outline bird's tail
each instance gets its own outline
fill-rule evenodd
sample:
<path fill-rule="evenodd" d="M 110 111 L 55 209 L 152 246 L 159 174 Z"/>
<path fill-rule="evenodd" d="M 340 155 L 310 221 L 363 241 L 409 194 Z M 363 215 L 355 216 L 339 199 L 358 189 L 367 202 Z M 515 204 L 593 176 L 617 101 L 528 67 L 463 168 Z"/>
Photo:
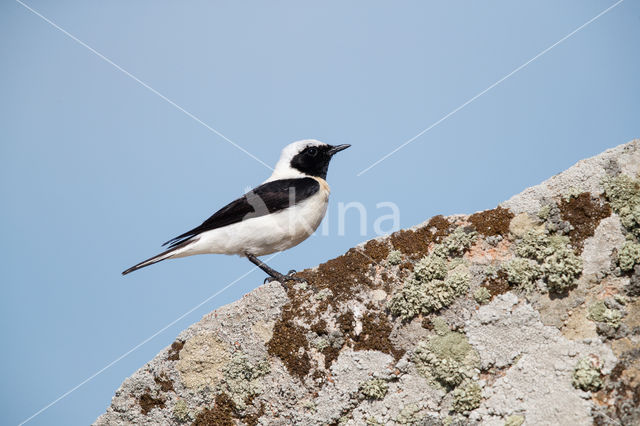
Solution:
<path fill-rule="evenodd" d="M 178 256 L 183 250 L 187 246 L 196 241 L 191 239 L 186 241 L 155 256 L 141 262 L 133 266 L 122 272 L 122 275 L 125 275 L 137 270 L 156 263 L 161 261 L 167 259 L 174 257 L 182 257 Z"/>

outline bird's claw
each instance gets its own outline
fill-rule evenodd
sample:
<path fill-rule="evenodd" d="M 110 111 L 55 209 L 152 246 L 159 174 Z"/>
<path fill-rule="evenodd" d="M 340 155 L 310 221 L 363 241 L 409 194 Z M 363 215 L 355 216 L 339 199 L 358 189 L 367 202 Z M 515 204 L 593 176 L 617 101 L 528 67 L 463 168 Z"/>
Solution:
<path fill-rule="evenodd" d="M 297 271 L 293 269 L 289 271 L 285 277 L 286 279 L 295 281 L 301 283 L 308 283 L 308 281 L 304 278 L 295 276 L 296 273 L 297 275 Z"/>
<path fill-rule="evenodd" d="M 288 281 L 293 281 L 299 283 L 305 283 L 308 281 L 305 279 L 300 277 L 296 277 L 294 274 L 297 272 L 295 270 L 291 270 L 287 275 L 277 274 L 279 275 L 272 276 L 265 278 L 264 283 L 269 283 L 275 281 L 280 282 L 285 288 Z"/>
<path fill-rule="evenodd" d="M 284 278 L 287 280 L 294 281 L 298 283 L 307 283 L 307 280 L 301 277 L 299 277 L 289 274 L 287 274 Z"/>

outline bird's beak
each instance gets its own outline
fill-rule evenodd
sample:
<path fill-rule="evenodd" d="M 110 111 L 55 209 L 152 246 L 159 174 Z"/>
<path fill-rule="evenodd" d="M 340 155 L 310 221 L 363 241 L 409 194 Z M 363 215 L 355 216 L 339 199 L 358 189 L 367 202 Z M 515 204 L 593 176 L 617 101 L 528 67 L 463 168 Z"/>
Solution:
<path fill-rule="evenodd" d="M 344 145 L 333 146 L 328 152 L 329 155 L 332 156 L 338 152 L 339 152 L 348 148 L 352 145 L 349 144 L 342 144 Z"/>

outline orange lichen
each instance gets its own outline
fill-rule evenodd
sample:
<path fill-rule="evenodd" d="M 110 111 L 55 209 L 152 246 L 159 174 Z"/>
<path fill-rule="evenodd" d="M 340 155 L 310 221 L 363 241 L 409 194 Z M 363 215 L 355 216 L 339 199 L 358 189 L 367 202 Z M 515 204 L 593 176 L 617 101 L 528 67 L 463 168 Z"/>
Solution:
<path fill-rule="evenodd" d="M 182 349 L 184 346 L 185 342 L 179 340 L 175 340 L 172 344 L 169 351 L 168 358 L 166 359 L 175 361 L 179 360 L 179 354 Z"/>
<path fill-rule="evenodd" d="M 352 248 L 345 254 L 320 265 L 314 270 L 309 269 L 299 272 L 296 276 L 306 279 L 308 283 L 320 290 L 326 288 L 330 289 L 333 295 L 333 299 L 343 300 L 347 300 L 353 296 L 354 292 L 359 285 L 371 286 L 372 282 L 369 276 L 369 272 L 371 267 L 371 260 L 360 252 L 356 248 Z"/>
<path fill-rule="evenodd" d="M 268 353 L 279 358 L 284 364 L 291 375 L 301 379 L 307 375 L 311 368 L 311 362 L 308 353 L 309 347 L 304 328 L 295 324 L 294 314 L 290 307 L 289 309 L 284 309 L 281 317 L 274 326 L 272 339 L 267 342 L 267 347 Z"/>
<path fill-rule="evenodd" d="M 611 215 L 611 209 L 609 205 L 594 197 L 588 192 L 584 192 L 576 196 L 569 199 L 564 199 L 559 203 L 559 207 L 562 219 L 567 221 L 571 224 L 573 228 L 568 234 L 572 244 L 576 248 L 578 253 L 582 251 L 584 240 L 592 236 L 594 232 L 601 220 Z"/>
<path fill-rule="evenodd" d="M 512 257 L 512 253 L 509 251 L 512 244 L 509 240 L 503 238 L 495 247 L 491 246 L 487 248 L 485 244 L 483 244 L 482 240 L 478 240 L 474 245 L 469 248 L 469 250 L 465 256 L 466 259 L 473 262 L 483 263 L 495 261 L 503 261 Z"/>
<path fill-rule="evenodd" d="M 433 330 L 434 328 L 434 326 L 430 318 L 428 317 L 424 317 L 421 322 L 421 325 L 424 329 L 429 330 Z"/>
<path fill-rule="evenodd" d="M 248 426 L 254 426 L 258 425 L 259 421 L 259 420 L 265 413 L 265 405 L 266 404 L 262 403 L 257 411 L 257 412 L 248 415 L 243 419 L 245 424 Z"/>
<path fill-rule="evenodd" d="M 161 397 L 153 397 L 149 388 L 146 388 L 145 393 L 141 395 L 138 399 L 138 404 L 140 405 L 142 414 L 146 415 L 154 408 L 159 408 L 161 409 L 165 407 L 166 400 Z"/>
<path fill-rule="evenodd" d="M 214 425 L 219 426 L 234 426 L 235 424 L 234 418 L 235 406 L 231 398 L 226 393 L 221 393 L 216 396 L 215 403 L 213 408 L 206 408 L 198 414 L 192 426 L 210 426 Z"/>
<path fill-rule="evenodd" d="M 357 336 L 353 336 L 354 343 L 353 350 L 375 350 L 390 354 L 397 360 L 401 358 L 405 351 L 400 349 L 396 349 L 392 343 L 389 337 L 393 328 L 386 315 L 373 312 L 366 312 L 362 318 L 362 332 Z"/>
<path fill-rule="evenodd" d="M 374 262 L 378 263 L 386 259 L 390 252 L 388 244 L 386 242 L 382 242 L 375 240 L 369 240 L 364 246 L 364 253 L 371 258 Z"/>
<path fill-rule="evenodd" d="M 347 311 L 347 312 L 337 317 L 337 324 L 340 330 L 344 335 L 348 335 L 352 333 L 355 327 L 355 317 L 351 311 Z"/>
<path fill-rule="evenodd" d="M 507 278 L 507 273 L 503 270 L 499 270 L 494 277 L 487 277 L 481 286 L 487 289 L 490 293 L 492 297 L 501 294 L 506 293 L 510 288 Z"/>
<path fill-rule="evenodd" d="M 163 373 L 158 376 L 154 377 L 154 380 L 156 384 L 160 387 L 161 391 L 166 392 L 173 391 L 175 392 L 174 388 L 173 383 L 166 375 L 167 374 Z"/>
<path fill-rule="evenodd" d="M 620 356 L 618 362 L 609 375 L 604 378 L 605 382 L 603 388 L 592 396 L 592 401 L 599 405 L 603 413 L 596 411 L 594 418 L 594 424 L 599 425 L 609 424 L 609 420 L 613 420 L 617 423 L 622 424 L 637 424 L 640 420 L 640 379 L 640 350 L 633 349 Z"/>
<path fill-rule="evenodd" d="M 390 238 L 391 243 L 395 249 L 412 258 L 419 258 L 425 256 L 429 251 L 429 244 L 433 242 L 437 243 L 448 234 L 451 227 L 451 222 L 442 216 L 439 215 L 434 217 L 424 226 L 415 230 L 403 230 L 393 233 Z"/>
<path fill-rule="evenodd" d="M 490 236 L 501 235 L 506 236 L 509 231 L 509 226 L 511 219 L 515 216 L 509 210 L 498 206 L 497 208 L 476 213 L 470 216 L 468 220 L 472 223 L 478 232 L 486 236 Z"/>

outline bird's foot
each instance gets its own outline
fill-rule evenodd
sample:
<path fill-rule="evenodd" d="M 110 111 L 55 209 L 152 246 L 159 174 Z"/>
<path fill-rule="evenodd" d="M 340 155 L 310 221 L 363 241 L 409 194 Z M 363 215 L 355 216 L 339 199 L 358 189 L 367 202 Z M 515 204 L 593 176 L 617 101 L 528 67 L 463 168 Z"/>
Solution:
<path fill-rule="evenodd" d="M 285 288 L 288 288 L 287 282 L 292 281 L 299 283 L 307 283 L 306 279 L 299 277 L 295 276 L 296 270 L 290 270 L 287 275 L 284 275 L 279 273 L 275 273 L 265 279 L 263 283 L 268 283 L 276 281 L 280 282 Z"/>
<path fill-rule="evenodd" d="M 307 283 L 307 280 L 304 278 L 295 276 L 295 275 L 297 272 L 297 271 L 292 269 L 292 270 L 289 271 L 285 277 L 285 278 L 301 283 Z"/>

